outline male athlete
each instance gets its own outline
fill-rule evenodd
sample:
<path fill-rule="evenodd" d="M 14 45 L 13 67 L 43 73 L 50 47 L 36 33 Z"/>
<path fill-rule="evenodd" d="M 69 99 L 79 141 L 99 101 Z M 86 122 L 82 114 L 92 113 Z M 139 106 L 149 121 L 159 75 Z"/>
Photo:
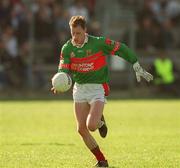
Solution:
<path fill-rule="evenodd" d="M 137 61 L 136 54 L 131 50 L 124 44 L 102 37 L 96 37 L 86 34 L 86 22 L 84 16 L 73 16 L 70 20 L 69 24 L 71 32 L 72 39 L 66 42 L 62 48 L 60 57 L 59 72 L 71 72 L 75 83 L 73 89 L 74 109 L 77 122 L 77 129 L 87 147 L 93 153 L 97 160 L 95 167 L 108 167 L 108 162 L 99 147 L 97 143 L 90 133 L 90 131 L 94 131 L 98 129 L 101 137 L 105 138 L 107 134 L 107 127 L 104 118 L 103 114 L 103 110 L 105 102 L 105 98 L 109 93 L 109 89 L 108 84 L 109 80 L 108 73 L 108 69 L 106 60 L 106 56 L 113 55 L 117 55 L 123 58 L 132 64 L 135 71 L 138 82 L 140 81 L 141 77 L 145 78 L 149 83 L 153 78 L 153 76 L 147 72 L 141 67 Z M 55 94 L 57 92 L 53 87 L 52 90 Z"/>

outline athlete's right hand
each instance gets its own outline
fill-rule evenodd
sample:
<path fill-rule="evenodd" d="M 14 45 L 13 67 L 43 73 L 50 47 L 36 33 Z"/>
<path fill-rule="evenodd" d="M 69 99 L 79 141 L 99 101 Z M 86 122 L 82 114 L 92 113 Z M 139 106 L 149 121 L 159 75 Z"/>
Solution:
<path fill-rule="evenodd" d="M 53 87 L 52 86 L 51 91 L 55 94 L 57 94 L 57 90 Z"/>

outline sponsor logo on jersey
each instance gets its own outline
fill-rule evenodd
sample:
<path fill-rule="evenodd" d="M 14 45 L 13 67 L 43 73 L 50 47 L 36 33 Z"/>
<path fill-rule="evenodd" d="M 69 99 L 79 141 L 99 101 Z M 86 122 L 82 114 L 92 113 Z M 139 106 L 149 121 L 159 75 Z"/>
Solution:
<path fill-rule="evenodd" d="M 71 69 L 75 71 L 85 72 L 92 71 L 94 68 L 94 63 L 83 63 L 79 64 L 71 64 Z"/>
<path fill-rule="evenodd" d="M 105 66 L 106 66 L 106 57 L 104 56 L 102 51 L 101 51 L 99 52 L 98 52 L 92 55 L 86 57 L 80 58 L 71 58 L 71 65 L 70 67 L 72 71 L 83 72 L 89 72 L 98 70 Z"/>

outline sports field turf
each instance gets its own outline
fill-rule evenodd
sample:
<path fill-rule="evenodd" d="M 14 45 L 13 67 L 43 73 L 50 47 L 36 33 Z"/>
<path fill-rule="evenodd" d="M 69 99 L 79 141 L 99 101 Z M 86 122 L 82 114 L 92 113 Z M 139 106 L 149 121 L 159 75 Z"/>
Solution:
<path fill-rule="evenodd" d="M 76 131 L 76 125 L 72 109 L 73 106 L 71 101 L 0 101 L 0 168 L 90 168 L 95 162 L 94 158 L 84 145 Z M 93 133 L 107 157 L 111 168 L 180 168 L 180 100 L 135 100 L 118 100 L 116 101 L 109 101 L 105 108 L 105 115 L 109 128 L 109 132 L 106 139 L 101 139 L 97 132 Z"/>

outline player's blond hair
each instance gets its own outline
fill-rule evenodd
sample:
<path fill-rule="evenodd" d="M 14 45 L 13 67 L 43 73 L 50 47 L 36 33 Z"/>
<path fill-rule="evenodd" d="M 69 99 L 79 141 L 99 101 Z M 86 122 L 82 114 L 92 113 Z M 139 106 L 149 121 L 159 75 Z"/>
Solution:
<path fill-rule="evenodd" d="M 86 27 L 86 22 L 85 17 L 78 15 L 76 16 L 72 16 L 69 22 L 70 27 L 75 27 L 79 26 L 83 28 L 84 30 Z"/>

